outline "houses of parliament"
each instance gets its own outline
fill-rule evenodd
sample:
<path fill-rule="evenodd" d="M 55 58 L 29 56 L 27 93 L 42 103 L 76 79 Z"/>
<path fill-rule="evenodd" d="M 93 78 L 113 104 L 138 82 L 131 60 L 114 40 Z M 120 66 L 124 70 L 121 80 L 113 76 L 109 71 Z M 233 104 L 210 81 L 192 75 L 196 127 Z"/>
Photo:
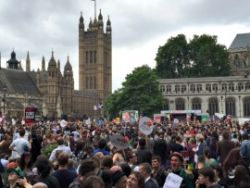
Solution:
<path fill-rule="evenodd" d="M 112 33 L 111 22 L 109 17 L 105 25 L 101 11 L 99 15 L 89 22 L 88 28 L 85 26 L 84 19 L 81 13 L 79 21 L 79 90 L 74 90 L 74 82 L 72 66 L 68 56 L 62 73 L 60 67 L 60 61 L 56 59 L 53 50 L 50 59 L 46 64 L 44 56 L 41 61 L 41 68 L 36 71 L 31 71 L 30 69 L 32 62 L 28 51 L 26 59 L 26 70 L 24 71 L 21 65 L 21 62 L 17 60 L 14 50 L 11 52 L 11 56 L 7 63 L 6 68 L 2 68 L 0 60 L 0 87 L 1 109 L 1 113 L 9 117 L 23 118 L 25 107 L 33 107 L 37 108 L 40 116 L 56 119 L 64 115 L 72 117 L 81 117 L 85 115 L 93 117 L 101 116 L 102 112 L 101 107 L 103 103 L 112 92 Z"/>

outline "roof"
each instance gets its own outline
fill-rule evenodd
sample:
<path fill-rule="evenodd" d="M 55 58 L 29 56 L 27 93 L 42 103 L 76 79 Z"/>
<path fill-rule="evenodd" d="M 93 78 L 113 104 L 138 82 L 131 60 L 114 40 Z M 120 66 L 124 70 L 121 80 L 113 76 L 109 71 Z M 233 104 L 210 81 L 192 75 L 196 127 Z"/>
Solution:
<path fill-rule="evenodd" d="M 4 86 L 7 90 L 7 93 L 14 93 L 31 95 L 36 96 L 40 96 L 40 94 L 39 90 L 36 85 L 34 81 L 34 77 L 29 74 L 28 73 L 21 70 L 5 69 L 1 68 L 3 69 L 0 69 L 0 91 L 3 92 L 3 90 Z"/>
<path fill-rule="evenodd" d="M 243 33 L 241 34 L 237 34 L 229 48 L 230 49 L 241 49 L 239 48 L 243 49 L 241 48 L 245 49 L 250 47 L 250 33 Z"/>

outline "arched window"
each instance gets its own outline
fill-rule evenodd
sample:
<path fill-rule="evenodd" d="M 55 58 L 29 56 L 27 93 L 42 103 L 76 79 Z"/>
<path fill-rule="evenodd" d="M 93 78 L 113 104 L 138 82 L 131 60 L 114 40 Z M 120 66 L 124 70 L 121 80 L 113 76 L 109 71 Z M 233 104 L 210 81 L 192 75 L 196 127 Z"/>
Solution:
<path fill-rule="evenodd" d="M 211 84 L 206 84 L 206 91 L 211 92 Z"/>
<path fill-rule="evenodd" d="M 162 107 L 162 110 L 169 110 L 169 100 L 168 99 L 164 99 Z"/>
<path fill-rule="evenodd" d="M 218 84 L 213 84 L 213 91 L 217 91 L 218 89 Z"/>
<path fill-rule="evenodd" d="M 185 110 L 185 100 L 182 98 L 177 98 L 175 101 L 176 106 L 176 110 Z"/>
<path fill-rule="evenodd" d="M 91 50 L 89 53 L 90 59 L 90 63 L 93 63 L 93 54 L 92 56 L 93 52 Z"/>
<path fill-rule="evenodd" d="M 175 91 L 176 93 L 180 91 L 180 85 L 175 85 Z"/>
<path fill-rule="evenodd" d="M 244 116 L 246 117 L 250 117 L 250 97 L 246 97 L 245 99 L 244 97 L 243 104 Z"/>
<path fill-rule="evenodd" d="M 250 82 L 247 82 L 245 85 L 245 90 L 249 90 L 250 88 Z"/>
<path fill-rule="evenodd" d="M 167 85 L 166 88 L 167 93 L 170 93 L 171 91 L 171 85 Z"/>
<path fill-rule="evenodd" d="M 86 89 L 89 89 L 89 80 L 88 76 L 86 76 L 85 81 Z"/>
<path fill-rule="evenodd" d="M 187 90 L 186 85 L 183 84 L 181 87 L 181 91 L 182 93 L 186 91 Z"/>
<path fill-rule="evenodd" d="M 234 83 L 230 82 L 232 83 L 229 83 L 229 91 L 234 91 Z"/>
<path fill-rule="evenodd" d="M 210 98 L 209 101 L 209 106 L 208 104 L 209 110 L 208 108 L 210 115 L 212 115 L 217 112 L 219 112 L 218 107 L 218 99 L 216 98 Z"/>
<path fill-rule="evenodd" d="M 199 98 L 193 98 L 192 101 L 192 110 L 201 110 L 201 99 Z"/>
<path fill-rule="evenodd" d="M 94 76 L 94 89 L 96 89 L 96 76 Z"/>
<path fill-rule="evenodd" d="M 191 92 L 195 92 L 195 85 L 193 84 L 190 85 L 190 90 Z"/>
<path fill-rule="evenodd" d="M 93 81 L 92 77 L 90 77 L 89 86 L 90 89 L 93 89 Z"/>
<path fill-rule="evenodd" d="M 228 97 L 230 98 L 226 98 L 226 114 L 229 115 L 236 116 L 236 110 L 235 99 L 232 97 Z"/>
<path fill-rule="evenodd" d="M 224 83 L 222 85 L 222 91 L 227 91 L 227 85 L 228 84 Z"/>
<path fill-rule="evenodd" d="M 165 92 L 165 86 L 163 85 L 161 85 L 160 88 L 161 93 Z"/>
<path fill-rule="evenodd" d="M 244 89 L 244 86 L 242 82 L 239 82 L 238 85 L 238 91 L 240 91 Z"/>
<path fill-rule="evenodd" d="M 202 84 L 197 84 L 197 91 L 200 92 L 202 91 Z"/>
<path fill-rule="evenodd" d="M 86 59 L 85 60 L 87 65 L 89 62 L 89 53 L 90 52 L 86 51 Z"/>

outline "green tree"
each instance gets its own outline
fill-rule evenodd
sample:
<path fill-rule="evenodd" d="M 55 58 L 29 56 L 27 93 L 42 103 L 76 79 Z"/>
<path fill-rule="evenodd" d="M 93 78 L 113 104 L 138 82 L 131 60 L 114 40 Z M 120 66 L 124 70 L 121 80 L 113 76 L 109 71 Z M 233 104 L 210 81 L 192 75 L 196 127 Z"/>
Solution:
<path fill-rule="evenodd" d="M 191 41 L 187 44 L 186 38 L 183 34 L 179 34 L 178 36 L 170 38 L 164 46 L 159 47 L 156 57 L 156 71 L 157 75 L 161 78 L 193 77 L 218 76 L 224 76 L 229 75 L 230 69 L 226 47 L 217 43 L 217 36 L 201 35 L 202 36 L 195 35 Z"/>
<path fill-rule="evenodd" d="M 134 69 L 132 73 L 127 75 L 125 81 L 122 85 L 122 88 L 114 92 L 107 100 L 105 104 L 105 108 L 106 112 L 110 115 L 115 115 L 123 110 L 137 110 L 145 115 L 150 116 L 154 113 L 158 113 L 161 109 L 162 104 L 163 100 L 163 97 L 159 89 L 159 82 L 157 81 L 157 77 L 155 73 L 151 68 L 146 65 L 142 66 Z"/>
<path fill-rule="evenodd" d="M 217 43 L 217 37 L 215 36 L 203 35 L 200 36 L 194 35 L 193 39 L 191 40 L 189 44 L 190 48 L 190 59 L 193 63 L 192 65 L 191 72 L 192 76 L 204 77 L 209 76 L 225 76 L 229 75 L 230 71 L 230 69 L 228 57 L 228 53 L 225 46 L 218 44 Z"/>
<path fill-rule="evenodd" d="M 171 37 L 164 46 L 159 47 L 156 57 L 157 66 L 156 67 L 156 71 L 159 77 L 164 78 L 174 78 L 186 76 L 187 72 L 185 71 L 189 66 L 189 60 L 188 55 L 189 49 L 187 41 L 185 35 L 181 34 L 179 34 L 179 35 L 175 37 Z"/>

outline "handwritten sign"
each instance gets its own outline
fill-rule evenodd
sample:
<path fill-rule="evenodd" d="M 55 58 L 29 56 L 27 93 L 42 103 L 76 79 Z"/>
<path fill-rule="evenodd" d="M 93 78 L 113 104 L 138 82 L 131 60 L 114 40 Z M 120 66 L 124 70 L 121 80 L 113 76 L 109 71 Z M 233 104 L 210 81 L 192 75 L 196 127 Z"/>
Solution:
<path fill-rule="evenodd" d="M 173 173 L 169 173 L 169 174 L 166 179 L 164 184 L 163 188 L 180 188 L 181 184 L 183 180 L 183 178 Z"/>

